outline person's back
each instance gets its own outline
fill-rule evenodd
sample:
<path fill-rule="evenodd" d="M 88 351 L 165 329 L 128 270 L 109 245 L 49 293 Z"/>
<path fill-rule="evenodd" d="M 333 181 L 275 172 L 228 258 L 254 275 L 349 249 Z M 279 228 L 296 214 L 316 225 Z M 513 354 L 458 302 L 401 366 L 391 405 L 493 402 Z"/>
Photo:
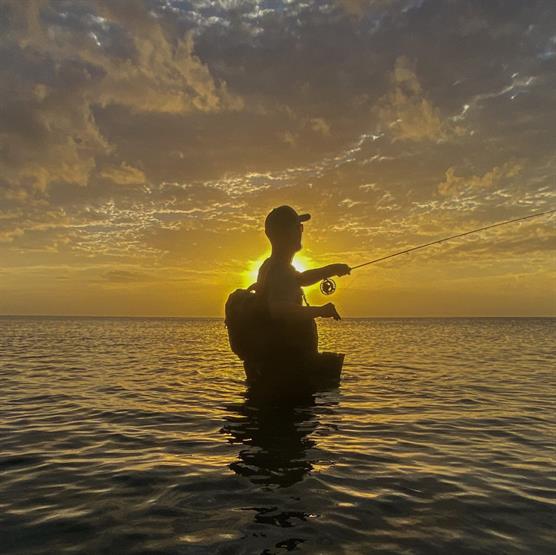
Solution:
<path fill-rule="evenodd" d="M 272 352 L 270 356 L 293 358 L 303 358 L 307 355 L 318 352 L 318 335 L 316 323 L 313 318 L 293 318 L 273 317 L 271 314 Z M 300 273 L 288 262 L 277 258 L 269 257 L 264 261 L 259 270 L 257 282 L 259 286 L 257 293 L 261 296 L 269 314 L 271 303 L 284 302 L 302 306 L 303 293 L 298 281 Z"/>

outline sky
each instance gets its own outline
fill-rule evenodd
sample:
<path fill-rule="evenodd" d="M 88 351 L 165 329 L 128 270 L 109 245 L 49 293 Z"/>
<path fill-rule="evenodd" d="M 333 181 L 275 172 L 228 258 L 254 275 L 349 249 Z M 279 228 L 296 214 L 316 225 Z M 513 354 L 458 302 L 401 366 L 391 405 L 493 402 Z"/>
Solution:
<path fill-rule="evenodd" d="M 286 204 L 310 215 L 294 265 L 300 270 L 332 263 L 356 264 L 413 246 L 495 222 L 556 208 L 556 3 L 552 0 L 326 0 L 318 1 L 166 0 L 102 1 L 67 0 L 0 0 L 0 314 L 223 316 L 227 294 L 250 283 L 269 250 L 263 219 L 273 207 Z M 342 316 L 513 316 L 556 315 L 556 217 L 549 216 L 496 229 L 361 269 L 338 279 L 335 295 L 325 298 L 316 286 L 305 289 L 311 305 L 333 301 Z"/>

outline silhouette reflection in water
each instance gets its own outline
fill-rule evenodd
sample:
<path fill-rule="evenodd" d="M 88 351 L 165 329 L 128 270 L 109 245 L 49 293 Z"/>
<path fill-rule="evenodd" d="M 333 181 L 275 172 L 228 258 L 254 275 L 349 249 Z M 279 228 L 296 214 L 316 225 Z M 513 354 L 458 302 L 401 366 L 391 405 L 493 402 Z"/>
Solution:
<path fill-rule="evenodd" d="M 228 435 L 231 443 L 243 444 L 237 459 L 228 465 L 237 475 L 247 478 L 258 489 L 269 492 L 268 504 L 244 507 L 243 510 L 254 511 L 254 525 L 290 530 L 275 544 L 275 548 L 291 550 L 308 539 L 306 526 L 314 518 L 319 516 L 306 507 L 305 494 L 290 488 L 303 480 L 323 458 L 319 453 L 316 437 L 323 434 L 321 416 L 334 411 L 334 405 L 338 404 L 336 387 L 316 392 L 303 391 L 294 396 L 271 392 L 251 386 L 245 390 L 243 402 L 226 406 L 229 414 L 221 431 Z M 276 534 L 267 535 L 268 531 L 260 530 L 256 535 L 269 539 Z"/>
<path fill-rule="evenodd" d="M 334 392 L 302 392 L 293 397 L 250 387 L 244 393 L 244 401 L 227 407 L 229 414 L 221 431 L 229 435 L 229 442 L 243 445 L 236 458 L 228 467 L 239 476 L 246 478 L 255 486 L 247 498 L 258 499 L 252 506 L 241 507 L 245 511 L 254 511 L 253 526 L 248 534 L 254 550 L 256 543 L 261 542 L 262 553 L 272 553 L 292 550 L 314 536 L 312 521 L 321 515 L 314 513 L 314 507 L 307 507 L 308 501 L 303 487 L 296 487 L 322 460 L 323 454 L 319 453 L 316 437 L 323 434 L 322 415 L 330 413 L 338 402 Z M 269 492 L 263 503 L 256 490 Z M 269 551 L 268 541 L 275 546 Z"/>
<path fill-rule="evenodd" d="M 245 446 L 239 453 L 239 459 L 228 466 L 237 474 L 248 478 L 254 483 L 272 487 L 287 487 L 301 480 L 313 467 L 313 463 L 307 456 L 307 450 L 315 446 L 315 441 L 309 436 L 319 425 L 315 411 L 315 396 L 311 393 L 304 393 L 291 398 L 280 399 L 270 393 L 261 391 L 250 387 L 246 392 L 243 404 L 227 408 L 235 414 L 228 419 L 228 424 L 222 429 L 231 435 L 231 443 L 241 443 Z"/>

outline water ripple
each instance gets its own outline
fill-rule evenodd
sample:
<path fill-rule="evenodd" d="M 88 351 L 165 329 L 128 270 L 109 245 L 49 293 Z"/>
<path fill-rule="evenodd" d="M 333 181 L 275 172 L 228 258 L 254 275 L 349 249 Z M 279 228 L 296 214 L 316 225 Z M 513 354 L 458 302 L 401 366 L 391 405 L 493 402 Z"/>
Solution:
<path fill-rule="evenodd" d="M 223 321 L 206 319 L 0 318 L 0 473 L 0 545 L 6 554 L 97 553 L 282 553 L 290 550 L 321 554 L 427 553 L 554 553 L 556 512 L 556 425 L 555 323 L 552 319 L 352 320 L 319 323 L 321 349 L 347 353 L 341 387 L 293 399 L 262 398 L 246 388 L 241 364 L 229 350 Z"/>

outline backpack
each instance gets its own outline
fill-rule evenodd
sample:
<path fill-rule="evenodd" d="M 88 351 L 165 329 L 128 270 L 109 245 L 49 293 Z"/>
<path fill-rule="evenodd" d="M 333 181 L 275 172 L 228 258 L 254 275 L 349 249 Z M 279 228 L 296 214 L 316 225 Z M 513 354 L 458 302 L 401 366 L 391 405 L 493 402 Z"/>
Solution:
<path fill-rule="evenodd" d="M 225 305 L 225 324 L 227 328 L 229 343 L 233 352 L 242 360 L 261 360 L 268 351 L 270 338 L 269 329 L 270 324 L 267 310 L 262 301 L 262 297 L 254 292 L 247 289 L 237 289 L 229 295 Z"/>

